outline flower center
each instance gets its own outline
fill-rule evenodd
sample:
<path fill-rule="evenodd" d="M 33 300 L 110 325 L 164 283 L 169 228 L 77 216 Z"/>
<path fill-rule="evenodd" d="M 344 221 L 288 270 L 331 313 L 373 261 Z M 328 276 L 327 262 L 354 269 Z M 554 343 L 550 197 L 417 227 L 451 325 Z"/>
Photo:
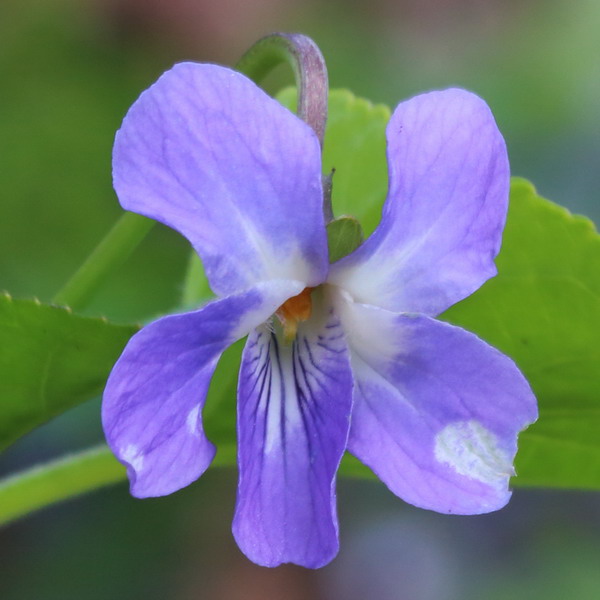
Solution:
<path fill-rule="evenodd" d="M 314 288 L 308 286 L 299 294 L 290 298 L 276 310 L 276 314 L 280 321 L 283 327 L 284 336 L 286 340 L 290 341 L 294 339 L 297 332 L 298 324 L 309 319 L 312 311 L 312 304 L 311 293 Z"/>

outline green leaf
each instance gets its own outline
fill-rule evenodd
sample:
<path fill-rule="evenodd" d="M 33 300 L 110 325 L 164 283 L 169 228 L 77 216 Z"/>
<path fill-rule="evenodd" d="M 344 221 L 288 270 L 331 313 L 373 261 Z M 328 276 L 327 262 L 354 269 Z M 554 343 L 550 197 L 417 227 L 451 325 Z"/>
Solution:
<path fill-rule="evenodd" d="M 524 180 L 513 179 L 510 206 L 501 252 L 497 260 L 498 274 L 473 295 L 446 312 L 442 317 L 475 333 L 514 359 L 529 381 L 538 399 L 540 412 L 539 420 L 520 436 L 516 484 L 600 488 L 600 347 L 597 342 L 600 331 L 600 237 L 589 219 L 572 215 L 565 209 L 538 196 L 533 186 Z"/>
<path fill-rule="evenodd" d="M 138 329 L 134 326 L 124 326 L 111 324 L 104 320 L 77 316 L 64 308 L 42 304 L 34 300 L 16 300 L 7 295 L 0 295 L 0 409 L 0 450 L 24 434 L 53 417 L 101 392 L 110 371 L 130 336 Z"/>
<path fill-rule="evenodd" d="M 329 262 L 333 263 L 354 251 L 362 242 L 364 238 L 361 226 L 356 218 L 348 216 L 343 216 L 328 223 L 326 227 L 327 233 L 329 256 Z"/>

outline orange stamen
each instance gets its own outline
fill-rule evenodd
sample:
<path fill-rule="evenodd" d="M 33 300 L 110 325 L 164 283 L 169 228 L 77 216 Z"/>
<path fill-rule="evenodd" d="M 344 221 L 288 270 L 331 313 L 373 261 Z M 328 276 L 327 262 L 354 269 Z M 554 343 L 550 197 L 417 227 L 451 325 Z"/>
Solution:
<path fill-rule="evenodd" d="M 284 337 L 289 341 L 293 340 L 296 334 L 299 323 L 310 318 L 312 310 L 312 306 L 311 293 L 314 288 L 307 287 L 299 294 L 288 299 L 284 304 L 280 306 L 276 313 L 283 326 L 284 333 Z"/>

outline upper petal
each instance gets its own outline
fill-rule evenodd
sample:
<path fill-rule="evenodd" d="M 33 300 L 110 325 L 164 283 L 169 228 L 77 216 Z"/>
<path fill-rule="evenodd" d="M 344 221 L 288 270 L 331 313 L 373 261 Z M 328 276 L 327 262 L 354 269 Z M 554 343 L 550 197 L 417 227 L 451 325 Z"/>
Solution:
<path fill-rule="evenodd" d="M 389 168 L 389 189 L 380 225 L 368 240 L 353 253 L 333 266 L 330 280 L 348 290 L 356 300 L 395 311 L 416 312 L 435 315 L 474 292 L 489 278 L 496 274 L 494 259 L 499 250 L 507 209 L 509 185 L 509 168 L 505 144 L 486 103 L 473 94 L 459 89 L 450 89 L 421 95 L 400 104 L 396 109 L 387 127 L 387 152 Z"/>
<path fill-rule="evenodd" d="M 268 279 L 296 279 L 315 286 L 324 280 L 327 269 L 327 247 L 322 208 L 320 146 L 312 129 L 241 74 L 226 68 L 207 64 L 181 63 L 169 70 L 136 101 L 129 111 L 116 137 L 113 155 L 114 186 L 123 207 L 163 222 L 186 236 L 201 257 L 212 288 L 218 294 L 232 293 Z"/>
<path fill-rule="evenodd" d="M 313 319 L 300 325 L 295 340 L 289 344 L 268 328 L 261 328 L 250 335 L 243 356 L 238 393 L 238 440 L 239 486 L 233 530 L 238 545 L 250 559 L 261 565 L 272 566 L 287 562 L 315 568 L 327 563 L 337 554 L 338 544 L 335 493 L 335 475 L 346 446 L 352 399 L 352 375 L 344 335 L 337 316 L 318 309 L 318 298 Z"/>
<path fill-rule="evenodd" d="M 226 347 L 266 320 L 288 298 L 302 289 L 303 283 L 292 281 L 277 281 L 259 285 L 243 293 L 217 300 L 194 312 L 168 316 L 152 323 L 133 336 L 111 372 L 103 397 L 102 418 L 107 442 L 119 460 L 126 465 L 133 495 L 139 497 L 162 496 L 188 485 L 202 474 L 211 462 L 215 452 L 214 447 L 207 439 L 202 428 L 201 412 L 211 378 L 219 358 Z"/>
<path fill-rule="evenodd" d="M 469 514 L 488 512 L 502 507 L 511 496 L 508 486 L 517 445 L 517 434 L 537 418 L 535 399 L 527 382 L 511 360 L 469 332 L 422 315 L 400 315 L 366 305 L 348 304 L 344 316 L 344 323 L 352 350 L 352 361 L 356 386 L 348 449 L 377 474 L 395 494 L 414 505 L 442 512 Z"/>

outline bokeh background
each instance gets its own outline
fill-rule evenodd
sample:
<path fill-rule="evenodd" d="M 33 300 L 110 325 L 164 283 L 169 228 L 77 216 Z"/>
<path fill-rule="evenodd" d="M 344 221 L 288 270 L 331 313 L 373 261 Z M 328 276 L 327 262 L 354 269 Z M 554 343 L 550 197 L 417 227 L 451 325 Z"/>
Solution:
<path fill-rule="evenodd" d="M 391 105 L 421 91 L 457 85 L 476 91 L 488 101 L 507 140 L 513 173 L 531 179 L 543 195 L 600 221 L 600 2 L 594 0 L 152 0 L 0 0 L 0 287 L 17 296 L 49 300 L 118 218 L 120 210 L 110 183 L 110 158 L 113 135 L 134 98 L 175 61 L 192 60 L 233 64 L 256 39 L 274 30 L 300 31 L 314 38 L 327 58 L 331 87 L 346 87 L 366 98 Z M 290 566 L 269 570 L 251 565 L 236 548 L 230 533 L 236 485 L 236 471 L 214 469 L 192 486 L 168 498 L 140 501 L 129 498 L 125 483 L 46 510 L 0 530 L 0 596 L 1 600 L 157 599 L 472 600 L 600 598 L 600 494 L 517 489 L 508 508 L 496 514 L 477 517 L 447 517 L 408 507 L 376 481 L 340 480 L 338 492 L 342 545 L 338 559 L 318 572 Z M 177 304 L 188 251 L 185 241 L 164 227 L 157 227 L 99 294 L 86 312 L 126 322 L 144 320 Z M 1 475 L 103 440 L 96 399 L 32 433 L 0 457 Z"/>

